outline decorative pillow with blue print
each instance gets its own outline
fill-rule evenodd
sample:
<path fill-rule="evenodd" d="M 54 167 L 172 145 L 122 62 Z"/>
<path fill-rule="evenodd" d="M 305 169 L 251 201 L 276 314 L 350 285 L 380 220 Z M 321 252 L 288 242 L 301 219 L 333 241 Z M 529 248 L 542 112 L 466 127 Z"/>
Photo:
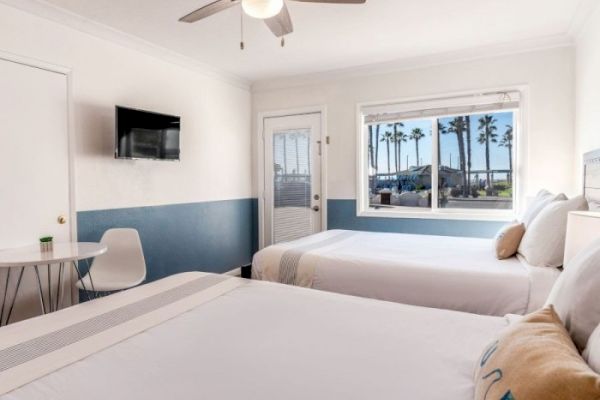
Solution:
<path fill-rule="evenodd" d="M 552 306 L 550 306 L 526 316 L 503 331 L 484 351 L 478 362 L 475 379 L 475 400 L 533 400 L 600 399 L 600 376 L 591 370 L 581 356 Z"/>

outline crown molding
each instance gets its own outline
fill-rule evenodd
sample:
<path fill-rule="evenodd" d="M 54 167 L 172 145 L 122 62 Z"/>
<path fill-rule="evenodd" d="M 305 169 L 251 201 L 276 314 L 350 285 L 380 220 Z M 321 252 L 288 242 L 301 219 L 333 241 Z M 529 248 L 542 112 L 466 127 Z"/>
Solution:
<path fill-rule="evenodd" d="M 568 31 L 568 35 L 573 38 L 577 39 L 583 30 L 585 26 L 589 20 L 591 16 L 596 10 L 599 4 L 598 0 L 581 0 L 579 4 L 575 14 L 570 24 Z"/>
<path fill-rule="evenodd" d="M 206 76 L 250 91 L 251 82 L 234 74 L 227 73 L 212 66 L 182 54 L 154 44 L 138 37 L 126 33 L 50 4 L 42 0 L 0 0 L 0 3 L 76 30 L 145 54 L 176 65 L 192 70 Z"/>
<path fill-rule="evenodd" d="M 216 79 L 243 89 L 259 92 L 321 83 L 326 81 L 339 80 L 382 74 L 496 57 L 507 55 L 537 51 L 560 47 L 571 47 L 600 2 L 596 0 L 581 0 L 576 13 L 572 20 L 567 34 L 550 36 L 517 42 L 505 43 L 416 57 L 405 58 L 387 62 L 306 74 L 278 77 L 254 81 L 229 73 L 185 55 L 154 44 L 138 37 L 126 33 L 50 4 L 42 0 L 0 0 L 0 3 L 76 30 L 194 71 L 211 78 Z"/>
<path fill-rule="evenodd" d="M 504 43 L 424 56 L 409 58 L 405 58 L 387 62 L 334 70 L 255 81 L 252 85 L 252 92 L 263 92 L 288 88 L 314 85 L 326 82 L 336 81 L 424 68 L 470 61 L 545 50 L 564 47 L 571 47 L 575 44 L 570 36 L 564 34 L 544 37 L 516 42 Z"/>

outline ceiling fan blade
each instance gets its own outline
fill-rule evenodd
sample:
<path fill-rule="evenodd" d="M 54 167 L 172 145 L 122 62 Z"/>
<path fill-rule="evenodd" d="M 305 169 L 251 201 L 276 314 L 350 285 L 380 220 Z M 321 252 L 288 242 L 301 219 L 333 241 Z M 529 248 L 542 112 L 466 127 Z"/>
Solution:
<path fill-rule="evenodd" d="M 362 4 L 366 3 L 366 0 L 291 0 L 294 1 L 301 2 L 318 3 L 339 4 Z"/>
<path fill-rule="evenodd" d="M 240 0 L 217 0 L 205 6 L 190 13 L 179 19 L 180 22 L 192 23 L 227 9 L 240 3 Z"/>
<path fill-rule="evenodd" d="M 293 26 L 289 12 L 287 7 L 284 2 L 283 7 L 279 14 L 273 17 L 264 20 L 266 24 L 275 36 L 281 37 L 288 34 L 293 32 Z"/>

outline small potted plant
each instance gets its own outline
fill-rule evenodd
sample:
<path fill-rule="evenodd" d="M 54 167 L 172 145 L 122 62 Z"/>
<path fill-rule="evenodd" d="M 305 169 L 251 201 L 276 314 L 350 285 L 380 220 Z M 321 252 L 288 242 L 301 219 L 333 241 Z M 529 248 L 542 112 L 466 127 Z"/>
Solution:
<path fill-rule="evenodd" d="M 43 252 L 48 252 L 53 250 L 53 237 L 51 236 L 44 236 L 39 239 L 40 243 L 40 250 Z"/>

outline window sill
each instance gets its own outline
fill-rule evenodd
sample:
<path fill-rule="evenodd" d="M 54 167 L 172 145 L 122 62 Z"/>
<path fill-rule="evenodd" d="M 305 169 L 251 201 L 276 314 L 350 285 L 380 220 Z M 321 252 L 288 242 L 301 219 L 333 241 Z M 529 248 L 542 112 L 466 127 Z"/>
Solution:
<path fill-rule="evenodd" d="M 412 208 L 401 210 L 396 210 L 384 209 L 376 210 L 372 209 L 366 210 L 358 210 L 357 217 L 386 218 L 400 218 L 423 219 L 454 220 L 487 221 L 510 222 L 516 218 L 515 212 L 511 210 L 507 211 L 494 211 L 494 210 L 475 212 L 460 210 L 437 210 Z"/>

